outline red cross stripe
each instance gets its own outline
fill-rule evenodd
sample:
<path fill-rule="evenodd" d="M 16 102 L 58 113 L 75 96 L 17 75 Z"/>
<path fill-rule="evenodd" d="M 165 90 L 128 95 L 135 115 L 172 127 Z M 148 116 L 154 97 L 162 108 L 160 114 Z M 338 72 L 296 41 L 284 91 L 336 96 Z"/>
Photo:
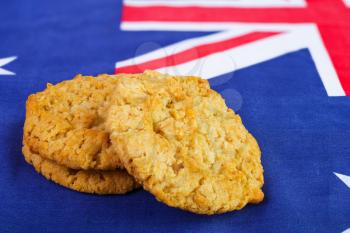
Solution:
<path fill-rule="evenodd" d="M 268 8 L 244 7 L 237 7 L 231 6 L 227 7 L 213 6 L 173 6 L 161 5 L 143 6 L 125 5 L 122 18 L 122 22 L 213 22 L 258 23 L 285 23 L 289 24 L 308 23 L 312 23 L 316 24 L 323 40 L 325 46 L 336 70 L 340 82 L 346 94 L 350 96 L 350 10 L 342 0 L 307 0 L 307 7 L 272 7 Z"/>

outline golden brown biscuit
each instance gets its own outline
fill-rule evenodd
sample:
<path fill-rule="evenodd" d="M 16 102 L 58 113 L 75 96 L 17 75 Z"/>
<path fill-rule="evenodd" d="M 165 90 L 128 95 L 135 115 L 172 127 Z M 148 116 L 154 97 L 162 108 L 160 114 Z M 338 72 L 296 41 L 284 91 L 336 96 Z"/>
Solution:
<path fill-rule="evenodd" d="M 26 161 L 31 164 L 32 164 L 36 171 L 48 179 L 53 181 L 56 183 L 68 188 L 81 192 L 99 194 L 123 194 L 141 186 L 124 170 L 106 171 L 84 170 L 76 170 L 59 165 L 54 162 L 44 158 L 37 154 L 31 152 L 28 146 L 24 144 L 22 151 Z"/>
<path fill-rule="evenodd" d="M 246 129 L 242 123 L 240 117 L 227 107 L 220 94 L 210 89 L 208 82 L 196 77 L 176 77 L 164 75 L 156 72 L 147 71 L 143 74 L 125 77 L 117 80 L 114 101 L 109 111 L 106 126 L 111 132 L 111 141 L 118 154 L 122 154 L 121 159 L 124 166 L 139 182 L 159 200 L 171 206 L 202 214 L 208 214 L 221 213 L 242 208 L 248 203 L 260 203 L 263 199 L 264 195 L 261 189 L 263 185 L 263 170 L 260 159 L 260 149 L 255 139 Z"/>
<path fill-rule="evenodd" d="M 113 91 L 117 78 L 116 76 L 102 75 L 95 77 L 79 75 L 72 80 L 62 82 L 56 85 L 47 84 L 47 90 L 29 96 L 26 105 L 26 119 L 24 127 L 24 141 L 30 148 L 34 152 L 54 161 L 59 164 L 75 169 L 91 169 L 112 170 L 121 166 L 120 160 L 115 154 L 109 142 L 109 135 L 104 129 L 104 117 L 106 110 L 109 106 L 110 99 L 110 95 Z"/>

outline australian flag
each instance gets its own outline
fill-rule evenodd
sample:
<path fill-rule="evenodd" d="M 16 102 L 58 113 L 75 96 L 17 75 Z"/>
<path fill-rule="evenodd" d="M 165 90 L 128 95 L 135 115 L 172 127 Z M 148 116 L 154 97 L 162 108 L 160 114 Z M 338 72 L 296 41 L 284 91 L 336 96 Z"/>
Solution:
<path fill-rule="evenodd" d="M 309 233 L 350 232 L 350 0 L 111 0 L 59 1 L 35 0 L 1 0 L 0 5 L 0 221 L 0 232 L 195 232 L 204 233 L 219 232 L 242 233 L 265 232 L 304 232 Z M 93 75 L 101 73 L 131 73 L 142 72 L 145 68 L 176 75 L 197 75 L 209 80 L 211 87 L 223 95 L 227 104 L 239 114 L 248 129 L 257 139 L 262 151 L 262 162 L 265 170 L 264 201 L 258 205 L 249 205 L 241 210 L 214 216 L 201 216 L 172 208 L 158 202 L 148 193 L 140 190 L 121 196 L 99 196 L 77 193 L 47 181 L 26 164 L 21 154 L 22 127 L 25 115 L 25 102 L 28 95 L 44 89 L 47 82 L 54 83 L 71 78 L 78 73 Z"/>

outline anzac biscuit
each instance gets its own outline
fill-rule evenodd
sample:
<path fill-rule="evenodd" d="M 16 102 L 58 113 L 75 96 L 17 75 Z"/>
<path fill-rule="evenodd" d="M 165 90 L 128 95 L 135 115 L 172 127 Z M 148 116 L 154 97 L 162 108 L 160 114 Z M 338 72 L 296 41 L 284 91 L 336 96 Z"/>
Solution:
<path fill-rule="evenodd" d="M 26 119 L 24 127 L 24 141 L 30 149 L 32 151 L 61 165 L 74 169 L 90 169 L 111 170 L 121 167 L 120 159 L 115 155 L 109 141 L 109 135 L 104 129 L 104 117 L 106 110 L 109 106 L 110 96 L 117 80 L 117 76 L 101 75 L 95 77 L 79 75 L 72 80 L 62 82 L 56 85 L 48 84 L 46 90 L 29 96 L 26 105 Z"/>
<path fill-rule="evenodd" d="M 196 77 L 177 77 L 165 75 L 156 72 L 148 71 L 142 74 L 130 76 L 117 80 L 113 103 L 110 108 L 105 127 L 110 130 L 111 142 L 121 159 L 124 166 L 139 182 L 159 200 L 171 206 L 202 214 L 208 214 L 221 213 L 242 208 L 248 203 L 258 203 L 262 201 L 264 196 L 262 191 L 263 181 L 263 170 L 260 159 L 261 153 L 256 141 L 243 125 L 240 117 L 227 107 L 222 97 L 216 92 L 211 89 L 207 81 Z"/>
<path fill-rule="evenodd" d="M 53 181 L 56 183 L 68 188 L 81 192 L 100 194 L 123 194 L 132 190 L 140 186 L 125 170 L 118 169 L 114 171 L 79 170 L 76 170 L 59 165 L 51 160 L 45 159 L 40 155 L 31 152 L 28 146 L 24 145 L 22 149 L 25 159 L 28 163 L 32 164 L 36 171 L 48 179 Z"/>

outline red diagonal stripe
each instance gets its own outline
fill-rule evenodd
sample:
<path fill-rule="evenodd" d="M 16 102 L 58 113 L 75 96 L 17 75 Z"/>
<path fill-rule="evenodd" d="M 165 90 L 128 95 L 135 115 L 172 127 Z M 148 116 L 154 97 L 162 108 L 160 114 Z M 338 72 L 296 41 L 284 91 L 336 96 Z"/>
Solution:
<path fill-rule="evenodd" d="M 280 33 L 282 32 L 255 32 L 247 34 L 241 36 L 221 41 L 197 46 L 174 54 L 142 63 L 118 68 L 114 71 L 117 73 L 136 73 L 144 71 L 146 69 L 156 69 L 165 67 L 178 65 L 216 53 L 258 40 L 266 38 Z"/>

